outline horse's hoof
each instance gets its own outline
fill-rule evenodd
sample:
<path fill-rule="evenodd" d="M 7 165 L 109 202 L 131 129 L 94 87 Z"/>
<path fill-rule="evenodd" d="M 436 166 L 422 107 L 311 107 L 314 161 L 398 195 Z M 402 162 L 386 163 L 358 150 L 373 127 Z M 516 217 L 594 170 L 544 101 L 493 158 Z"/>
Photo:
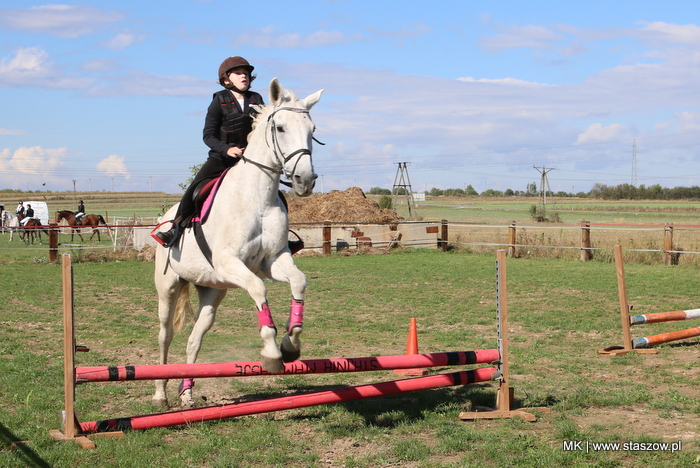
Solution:
<path fill-rule="evenodd" d="M 155 406 L 163 407 L 167 407 L 168 406 L 168 402 L 167 398 L 155 398 L 155 396 L 152 400 L 152 404 Z"/>
<path fill-rule="evenodd" d="M 300 358 L 301 344 L 299 339 L 299 335 L 301 331 L 301 327 L 295 327 L 292 331 L 291 335 L 285 335 L 280 346 L 280 350 L 282 354 L 283 362 L 291 362 L 296 360 Z"/>
<path fill-rule="evenodd" d="M 261 356 L 261 365 L 263 369 L 267 372 L 275 374 L 283 373 L 285 369 L 284 363 L 281 358 L 274 359 L 268 358 Z"/>

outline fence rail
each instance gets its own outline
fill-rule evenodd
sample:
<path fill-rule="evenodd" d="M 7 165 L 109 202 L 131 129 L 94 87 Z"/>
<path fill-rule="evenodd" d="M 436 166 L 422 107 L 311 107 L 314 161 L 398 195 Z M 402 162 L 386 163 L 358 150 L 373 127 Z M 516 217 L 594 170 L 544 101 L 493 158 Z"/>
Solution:
<path fill-rule="evenodd" d="M 576 224 L 541 223 L 527 224 L 478 224 L 442 221 L 406 221 L 382 224 L 360 223 L 296 223 L 289 227 L 305 241 L 307 251 L 328 255 L 335 251 L 368 247 L 388 249 L 400 246 L 446 250 L 454 248 L 484 253 L 506 248 L 510 257 L 534 256 L 586 261 L 593 259 L 612 260 L 613 246 L 622 245 L 629 260 L 669 265 L 686 264 L 700 264 L 700 224 L 603 224 L 584 222 Z M 154 218 L 112 219 L 108 225 L 113 231 L 111 246 L 60 243 L 70 232 L 66 226 L 49 225 L 49 254 L 52 261 L 58 254 L 59 248 L 134 248 L 140 251 L 147 246 L 156 246 L 149 234 L 158 221 Z"/>

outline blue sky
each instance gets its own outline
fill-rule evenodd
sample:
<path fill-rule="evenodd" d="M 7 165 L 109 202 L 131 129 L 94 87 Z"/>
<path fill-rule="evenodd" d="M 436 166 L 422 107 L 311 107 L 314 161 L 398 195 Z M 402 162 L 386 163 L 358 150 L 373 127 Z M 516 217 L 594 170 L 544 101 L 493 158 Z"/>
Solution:
<path fill-rule="evenodd" d="M 274 77 L 301 97 L 324 88 L 323 99 L 312 109 L 317 138 L 327 144 L 313 148 L 319 191 L 393 186 L 398 162 L 406 162 L 414 191 L 472 186 L 477 190 L 525 190 L 528 183 L 539 182 L 538 166 L 553 169 L 547 174 L 552 191 L 586 192 L 596 183 L 611 185 L 633 182 L 633 147 L 636 143 L 636 183 L 669 187 L 700 185 L 700 3 L 693 1 L 590 1 L 571 4 L 549 1 L 302 1 L 294 2 L 263 0 L 241 3 L 196 0 L 44 3 L 5 0 L 0 7 L 0 188 L 31 190 L 181 191 L 178 185 L 191 175 L 190 167 L 204 161 L 208 152 L 201 135 L 206 108 L 217 89 L 216 72 L 221 61 L 232 54 L 246 57 L 256 68 L 257 78 L 252 87 L 267 99 L 269 81 Z"/>

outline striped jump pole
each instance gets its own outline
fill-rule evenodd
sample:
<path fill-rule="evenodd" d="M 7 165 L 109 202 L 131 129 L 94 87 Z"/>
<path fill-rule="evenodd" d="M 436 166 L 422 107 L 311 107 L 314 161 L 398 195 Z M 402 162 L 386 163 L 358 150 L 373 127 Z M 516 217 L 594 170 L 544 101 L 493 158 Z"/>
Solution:
<path fill-rule="evenodd" d="M 700 327 L 678 331 L 660 334 L 646 337 L 637 338 L 632 340 L 632 345 L 634 349 L 642 349 L 668 342 L 700 336 Z"/>
<path fill-rule="evenodd" d="M 626 281 L 625 277 L 621 246 L 616 245 L 614 250 L 618 281 L 618 290 L 623 337 L 623 346 L 609 346 L 598 351 L 599 354 L 624 355 L 631 351 L 636 351 L 640 353 L 653 354 L 658 353 L 658 349 L 647 349 L 659 344 L 700 336 L 700 327 L 633 339 L 631 335 L 631 326 L 658 323 L 696 319 L 700 318 L 700 309 L 694 309 L 634 315 L 629 315 L 631 308 L 627 300 Z"/>
<path fill-rule="evenodd" d="M 680 321 L 700 318 L 700 309 L 691 309 L 689 310 L 664 312 L 630 316 L 630 325 L 636 325 L 675 321 Z"/>
<path fill-rule="evenodd" d="M 472 370 L 365 385 L 342 388 L 334 390 L 288 396 L 257 401 L 147 415 L 99 421 L 80 423 L 80 431 L 85 434 L 115 431 L 152 429 L 151 428 L 175 426 L 263 413 L 336 403 L 397 394 L 427 389 L 468 384 L 492 380 L 497 370 L 494 366 Z"/>
<path fill-rule="evenodd" d="M 480 364 L 489 364 L 499 361 L 500 354 L 498 349 L 407 355 L 381 356 L 354 358 L 299 360 L 285 364 L 285 370 L 279 373 L 271 373 L 263 370 L 259 361 L 222 363 L 145 365 L 89 367 L 76 367 L 76 383 L 92 382 L 198 378 L 256 376 L 265 375 L 286 375 L 372 371 Z"/>

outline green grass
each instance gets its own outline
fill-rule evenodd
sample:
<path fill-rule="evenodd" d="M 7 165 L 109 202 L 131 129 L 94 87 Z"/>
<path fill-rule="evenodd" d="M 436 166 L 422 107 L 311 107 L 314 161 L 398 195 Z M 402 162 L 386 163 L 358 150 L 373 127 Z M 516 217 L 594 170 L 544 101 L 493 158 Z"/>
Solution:
<path fill-rule="evenodd" d="M 614 358 L 597 354 L 598 349 L 621 342 L 614 265 L 601 262 L 581 263 L 547 259 L 507 259 L 511 381 L 518 404 L 525 406 L 549 406 L 553 411 L 532 424 L 516 420 L 462 421 L 456 417 L 466 406 L 492 405 L 497 385 L 484 383 L 179 427 L 129 432 L 124 439 L 97 439 L 97 449 L 86 451 L 75 444 L 53 441 L 47 431 L 59 428 L 62 403 L 61 266 L 36 262 L 20 253 L 2 260 L 3 338 L 0 351 L 0 467 L 31 466 L 227 467 L 232 466 L 407 466 L 424 467 L 505 466 L 599 467 L 698 466 L 700 406 L 696 391 L 700 384 L 699 339 L 664 345 L 657 356 L 630 355 Z M 297 264 L 309 276 L 303 358 L 313 358 L 403 354 L 411 316 L 417 319 L 420 352 L 496 348 L 495 256 L 407 249 L 389 254 L 297 258 Z M 134 261 L 74 262 L 76 330 L 77 343 L 91 348 L 91 352 L 77 354 L 78 365 L 148 364 L 157 362 L 157 317 L 152 264 Z M 397 379 L 392 372 L 360 373 L 237 379 L 198 380 L 194 395 L 212 405 L 220 391 L 228 398 L 251 399 Z M 692 266 L 626 265 L 628 292 L 637 312 L 694 308 L 700 271 Z M 231 291 L 222 305 L 214 328 L 207 334 L 199 362 L 257 360 L 260 344 L 252 301 L 243 291 Z M 160 412 L 149 403 L 153 388 L 150 382 L 79 385 L 75 402 L 82 421 Z M 685 433 L 682 452 L 563 451 L 564 440 L 675 442 Z M 268 283 L 271 308 L 277 321 L 283 323 L 290 298 L 287 284 Z M 176 336 L 170 362 L 183 362 L 187 335 Z M 679 330 L 679 323 L 653 325 L 653 331 Z M 12 440 L 30 441 L 16 450 L 8 450 Z M 174 381 L 169 385 L 173 404 L 177 400 Z"/>

